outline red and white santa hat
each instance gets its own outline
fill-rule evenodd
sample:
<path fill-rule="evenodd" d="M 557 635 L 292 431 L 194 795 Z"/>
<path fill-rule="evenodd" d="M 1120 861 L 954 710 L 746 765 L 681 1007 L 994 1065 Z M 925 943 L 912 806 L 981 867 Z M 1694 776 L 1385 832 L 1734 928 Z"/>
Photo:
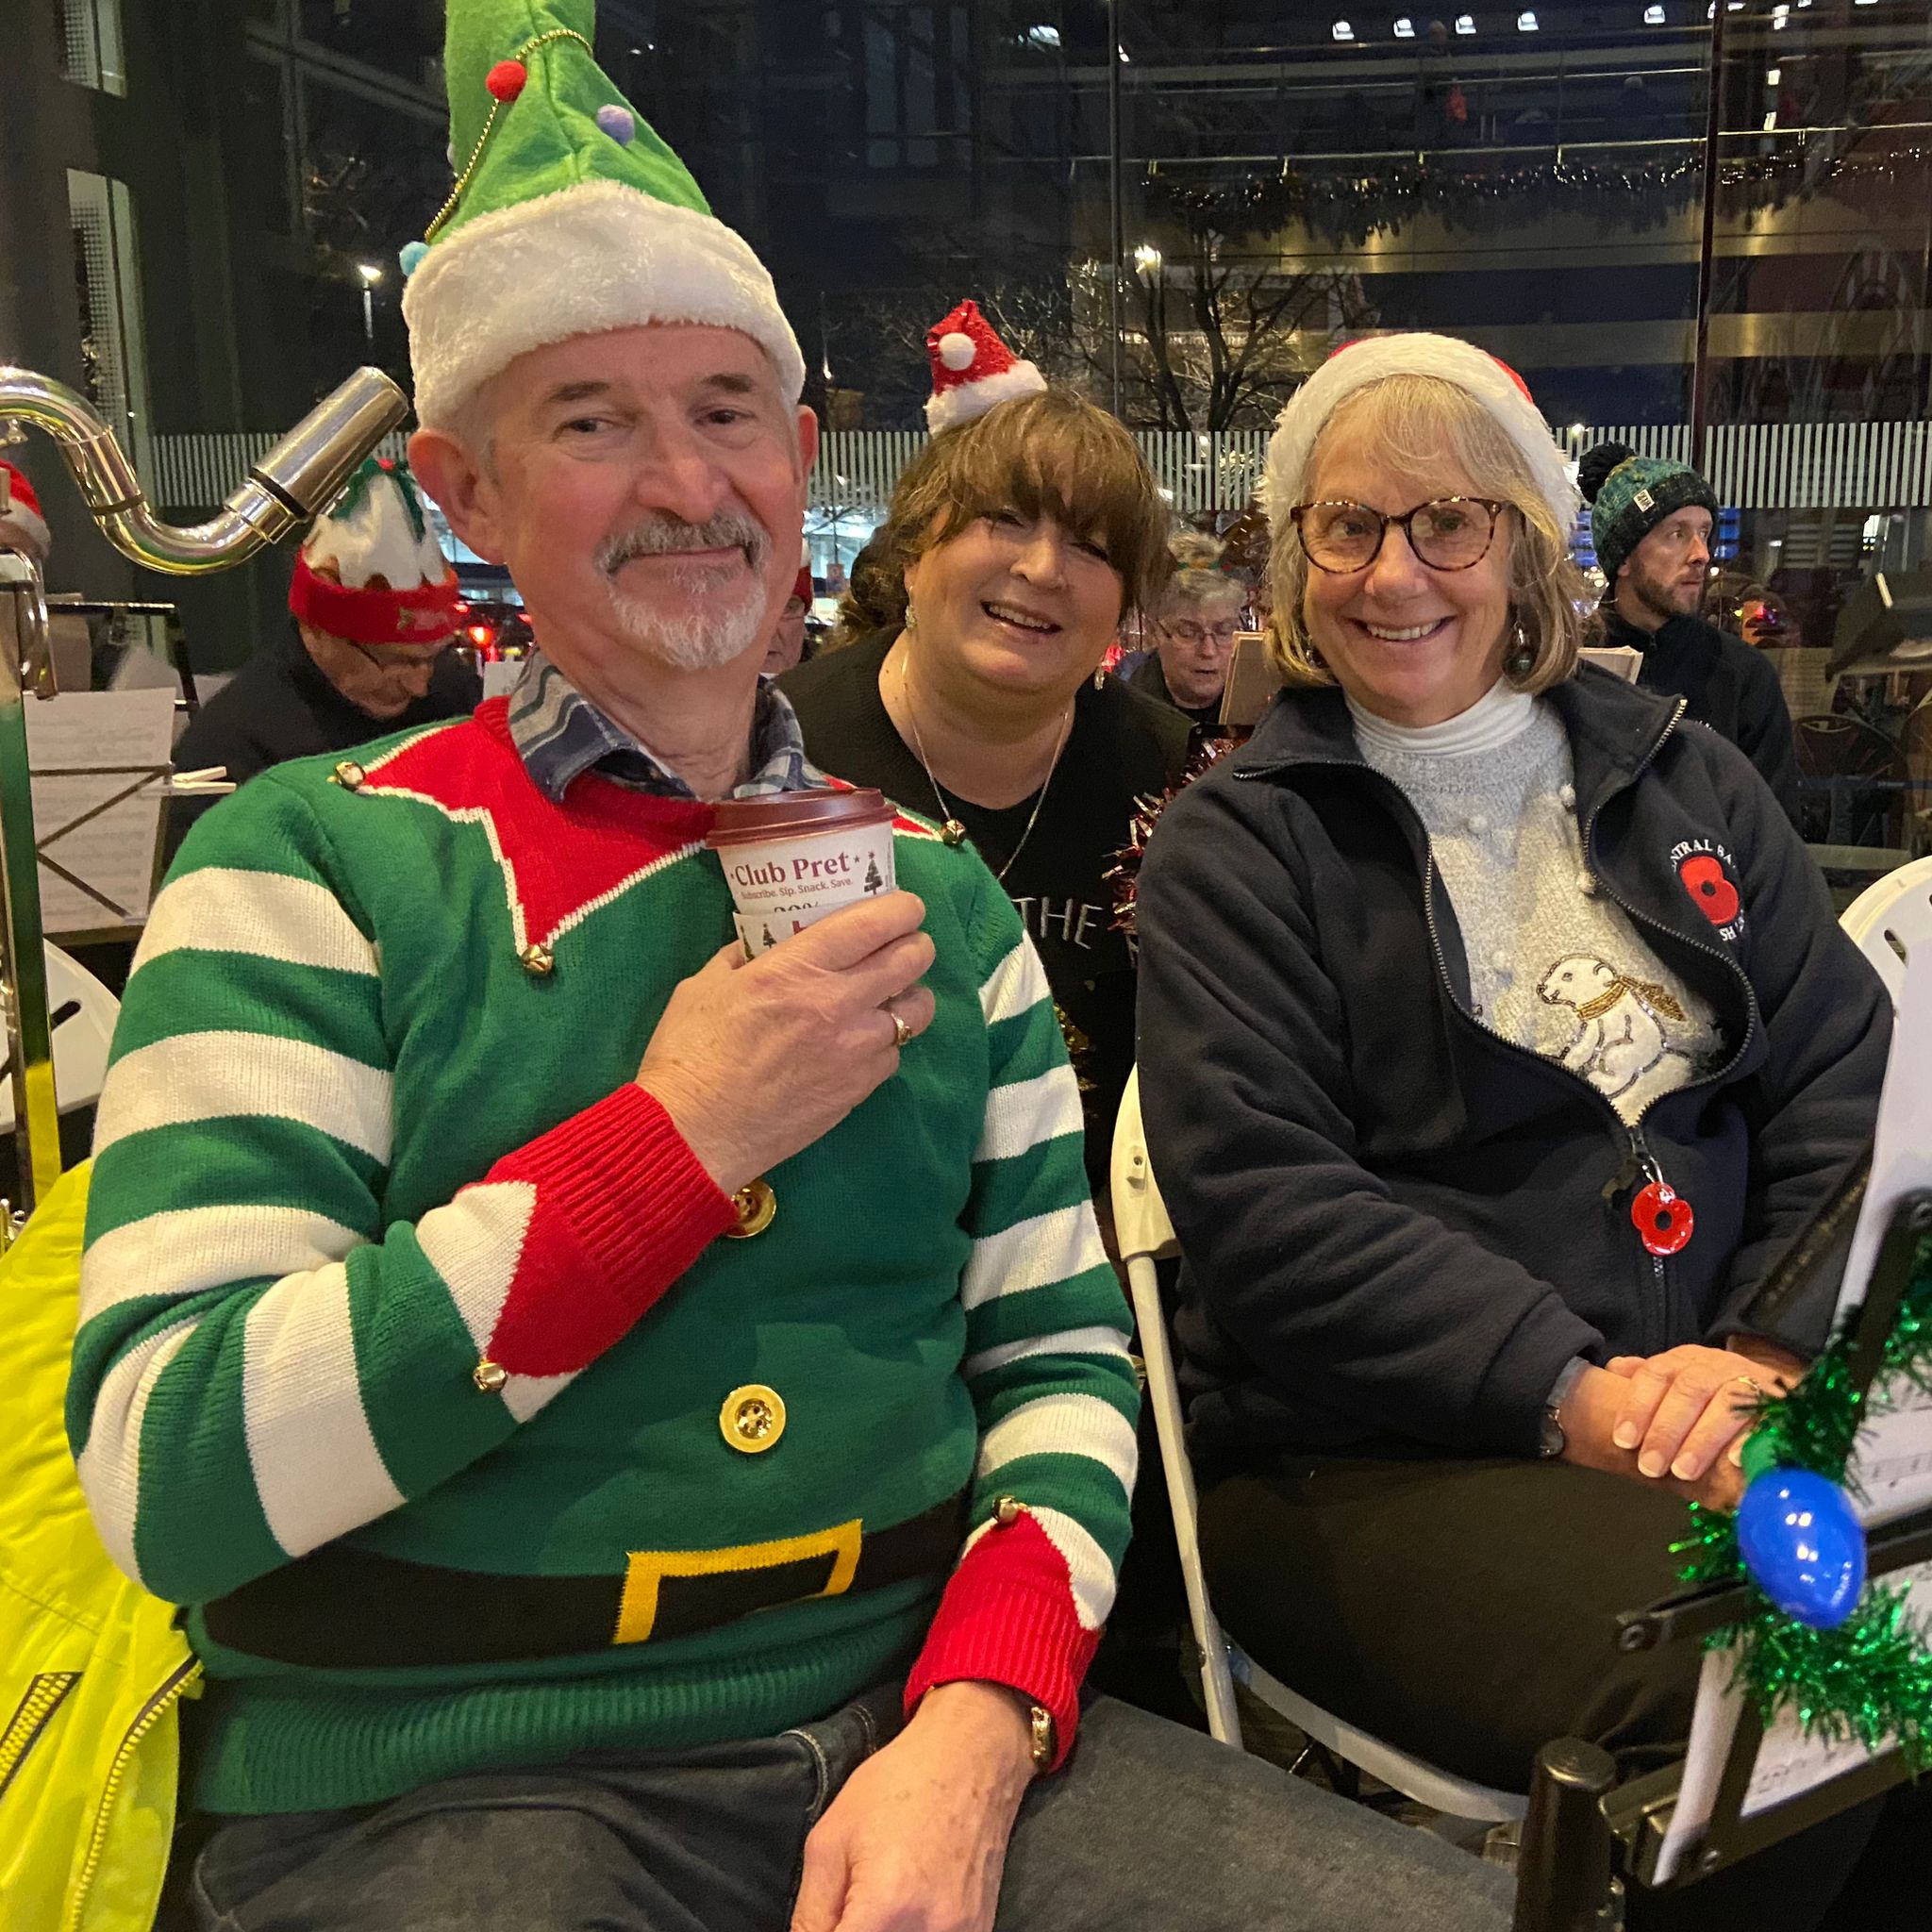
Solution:
<path fill-rule="evenodd" d="M 1313 453 L 1320 432 L 1341 403 L 1357 391 L 1395 375 L 1420 375 L 1439 379 L 1467 391 L 1494 418 L 1519 450 L 1559 530 L 1566 538 L 1574 524 L 1580 500 L 1564 458 L 1523 378 L 1507 364 L 1461 339 L 1416 330 L 1367 338 L 1342 344 L 1293 394 L 1282 411 L 1269 444 L 1263 499 L 1274 528 L 1295 505 L 1307 500 Z"/>
<path fill-rule="evenodd" d="M 459 585 L 428 524 L 416 486 L 405 465 L 371 458 L 357 472 L 341 497 L 316 522 L 296 560 L 289 598 L 291 612 L 316 629 L 363 644 L 437 643 L 456 631 Z"/>
<path fill-rule="evenodd" d="M 977 419 L 1003 401 L 1045 391 L 1047 383 L 1033 362 L 1017 358 L 983 317 L 975 302 L 969 297 L 928 331 L 926 339 L 934 391 L 924 406 L 929 428 L 934 436 Z"/>
<path fill-rule="evenodd" d="M 38 563 L 43 563 L 50 550 L 50 535 L 36 493 L 25 475 L 13 464 L 0 459 L 0 473 L 4 473 L 10 496 L 10 508 L 0 509 L 0 547 L 23 548 Z"/>

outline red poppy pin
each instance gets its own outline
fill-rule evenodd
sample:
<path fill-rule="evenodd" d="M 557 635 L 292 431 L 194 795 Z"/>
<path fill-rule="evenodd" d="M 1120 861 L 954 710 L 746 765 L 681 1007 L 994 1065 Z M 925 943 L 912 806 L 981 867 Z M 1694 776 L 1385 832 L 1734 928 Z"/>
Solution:
<path fill-rule="evenodd" d="M 1684 858 L 1678 868 L 1680 879 L 1694 902 L 1715 926 L 1723 927 L 1734 923 L 1740 909 L 1740 898 L 1736 887 L 1727 876 L 1720 860 L 1710 854 L 1699 854 Z"/>

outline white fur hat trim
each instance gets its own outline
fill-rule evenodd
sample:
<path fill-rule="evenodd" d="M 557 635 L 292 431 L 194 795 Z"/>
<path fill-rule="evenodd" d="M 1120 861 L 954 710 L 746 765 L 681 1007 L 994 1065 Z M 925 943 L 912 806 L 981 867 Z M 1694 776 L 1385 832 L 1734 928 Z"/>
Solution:
<path fill-rule="evenodd" d="M 1358 390 L 1393 375 L 1411 374 L 1438 378 L 1469 391 L 1501 424 L 1524 457 L 1540 491 L 1566 540 L 1575 522 L 1580 498 L 1547 424 L 1507 368 L 1485 352 L 1459 339 L 1429 332 L 1407 332 L 1361 340 L 1335 353 L 1291 397 L 1282 411 L 1268 448 L 1263 500 L 1273 526 L 1307 494 L 1311 454 L 1323 427 L 1342 401 Z"/>
<path fill-rule="evenodd" d="M 523 353 L 571 338 L 655 323 L 704 325 L 740 329 L 767 350 L 790 402 L 802 393 L 806 367 L 798 343 L 777 303 L 772 277 L 743 240 L 716 218 L 656 199 L 625 183 L 597 179 L 480 215 L 432 245 L 405 286 L 403 308 L 409 332 L 419 421 L 446 428 L 468 396 Z"/>
<path fill-rule="evenodd" d="M 936 435 L 975 420 L 1005 401 L 1043 391 L 1048 384 L 1031 360 L 1017 360 L 999 374 L 955 385 L 929 396 L 924 406 L 930 434 Z"/>

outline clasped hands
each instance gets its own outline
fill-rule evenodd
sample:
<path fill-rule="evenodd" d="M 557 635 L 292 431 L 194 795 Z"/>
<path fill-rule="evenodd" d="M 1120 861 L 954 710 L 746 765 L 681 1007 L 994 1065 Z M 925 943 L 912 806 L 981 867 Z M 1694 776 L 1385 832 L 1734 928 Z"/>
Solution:
<path fill-rule="evenodd" d="M 1725 1348 L 1689 1343 L 1649 1357 L 1619 1356 L 1603 1368 L 1587 1368 L 1571 1391 L 1561 1411 L 1568 1461 L 1666 1487 L 1690 1500 L 1724 1509 L 1735 1508 L 1742 1491 L 1741 1455 L 1758 1393 L 1782 1394 L 1805 1374 L 1805 1362 L 1777 1344 L 1756 1337 L 1735 1337 Z"/>

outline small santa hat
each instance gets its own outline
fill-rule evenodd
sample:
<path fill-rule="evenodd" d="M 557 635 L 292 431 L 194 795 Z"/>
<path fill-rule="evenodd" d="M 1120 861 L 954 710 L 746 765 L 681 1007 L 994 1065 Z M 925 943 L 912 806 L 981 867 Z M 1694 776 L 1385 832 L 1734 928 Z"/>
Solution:
<path fill-rule="evenodd" d="M 291 612 L 318 629 L 365 644 L 437 642 L 456 630 L 458 582 L 429 527 L 416 486 L 405 465 L 373 458 L 362 464 L 341 497 L 316 522 L 298 557 L 290 592 Z"/>
<path fill-rule="evenodd" d="M 37 563 L 44 562 L 50 548 L 50 535 L 36 493 L 25 475 L 13 464 L 0 459 L 0 475 L 4 475 L 5 486 L 0 494 L 10 493 L 10 508 L 0 508 L 0 547 L 23 547 Z"/>
<path fill-rule="evenodd" d="M 1034 363 L 1017 358 L 983 317 L 975 302 L 968 298 L 927 332 L 926 341 L 932 372 L 933 392 L 924 406 L 930 432 L 936 435 L 974 420 L 1006 400 L 1045 391 L 1047 383 Z"/>

